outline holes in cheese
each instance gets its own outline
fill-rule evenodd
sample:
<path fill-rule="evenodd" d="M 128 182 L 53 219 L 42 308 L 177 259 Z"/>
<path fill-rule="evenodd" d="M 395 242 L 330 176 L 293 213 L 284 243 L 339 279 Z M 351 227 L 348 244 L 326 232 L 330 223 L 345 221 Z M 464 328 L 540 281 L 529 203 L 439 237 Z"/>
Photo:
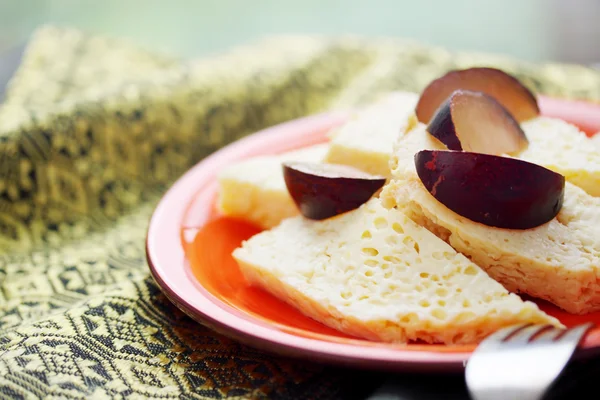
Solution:
<path fill-rule="evenodd" d="M 539 310 L 535 304 L 525 301 L 507 291 L 469 260 L 426 229 L 419 226 L 398 210 L 384 208 L 376 197 L 357 209 L 330 219 L 318 221 L 297 217 L 285 220 L 277 227 L 252 237 L 232 253 L 245 277 L 252 283 L 263 288 L 316 320 L 349 334 L 373 340 L 392 342 L 405 342 L 411 340 L 442 343 L 474 343 L 503 325 L 523 322 L 561 324 Z"/>
<path fill-rule="evenodd" d="M 423 149 L 446 151 L 443 145 L 426 132 L 425 125 L 421 124 L 417 128 L 401 138 L 395 148 L 394 156 L 396 168 L 392 171 L 393 177 L 379 196 L 387 207 L 395 207 L 407 214 L 411 219 L 432 232 L 471 259 L 511 291 L 546 300 L 571 313 L 582 314 L 600 310 L 600 287 L 599 283 L 600 249 L 598 238 L 600 230 L 600 199 L 590 195 L 571 183 L 565 182 L 563 204 L 559 213 L 547 223 L 531 229 L 504 229 L 491 227 L 471 220 L 453 211 L 431 195 L 417 174 L 413 155 Z M 466 193 L 457 190 L 456 196 L 466 197 Z"/>

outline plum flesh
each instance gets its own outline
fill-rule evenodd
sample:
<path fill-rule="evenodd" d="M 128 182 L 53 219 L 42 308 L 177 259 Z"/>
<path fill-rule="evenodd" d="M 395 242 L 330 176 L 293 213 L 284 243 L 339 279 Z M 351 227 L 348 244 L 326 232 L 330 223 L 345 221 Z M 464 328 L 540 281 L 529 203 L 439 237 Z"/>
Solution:
<path fill-rule="evenodd" d="M 528 144 L 526 136 L 519 124 L 505 108 L 492 97 L 481 92 L 476 92 L 465 90 L 456 90 L 444 101 L 431 120 L 427 128 L 428 132 L 439 140 L 451 150 L 461 150 L 480 153 L 499 155 L 504 154 L 515 154 L 525 149 Z"/>

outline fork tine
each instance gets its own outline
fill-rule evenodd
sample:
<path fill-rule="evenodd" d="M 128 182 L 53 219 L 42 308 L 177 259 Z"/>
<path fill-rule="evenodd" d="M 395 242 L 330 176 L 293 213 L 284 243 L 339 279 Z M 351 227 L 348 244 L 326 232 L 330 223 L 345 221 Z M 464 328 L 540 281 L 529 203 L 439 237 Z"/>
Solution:
<path fill-rule="evenodd" d="M 539 333 L 535 335 L 535 340 L 538 341 L 538 340 L 543 341 L 553 341 L 559 336 L 563 334 L 567 330 L 563 328 L 557 328 L 551 325 L 546 325 L 546 329 L 541 329 Z"/>
<path fill-rule="evenodd" d="M 479 344 L 475 350 L 475 352 L 479 352 L 488 351 L 498 348 L 506 338 L 518 331 L 526 328 L 532 324 L 520 324 L 506 327 L 496 331 L 488 336 Z"/>
<path fill-rule="evenodd" d="M 595 325 L 590 322 L 575 327 L 567 330 L 561 335 L 557 337 L 557 341 L 568 340 L 572 340 L 578 344 L 582 337 Z"/>
<path fill-rule="evenodd" d="M 533 325 L 528 327 L 527 327 L 516 332 L 506 340 L 510 342 L 516 344 L 524 344 L 530 341 L 535 336 L 539 333 L 545 332 L 546 331 L 553 330 L 552 326 L 548 325 Z"/>

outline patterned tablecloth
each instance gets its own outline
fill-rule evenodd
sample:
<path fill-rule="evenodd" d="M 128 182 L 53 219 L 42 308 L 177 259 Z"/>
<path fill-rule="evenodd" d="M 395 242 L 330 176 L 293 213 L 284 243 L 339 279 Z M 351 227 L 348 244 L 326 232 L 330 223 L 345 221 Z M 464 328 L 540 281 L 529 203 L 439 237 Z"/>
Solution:
<path fill-rule="evenodd" d="M 377 374 L 343 370 L 275 357 L 234 342 L 193 322 L 167 301 L 149 275 L 143 248 L 149 216 L 161 195 L 176 178 L 208 154 L 238 138 L 270 125 L 331 108 L 345 108 L 364 104 L 383 92 L 398 89 L 417 91 L 446 70 L 476 65 L 489 65 L 506 69 L 540 94 L 600 101 L 600 72 L 580 66 L 551 64 L 537 65 L 493 55 L 455 53 L 402 40 L 349 37 L 275 37 L 203 60 L 186 61 L 150 53 L 118 39 L 91 36 L 72 29 L 43 27 L 31 38 L 20 67 L 7 88 L 0 110 L 0 398 L 350 398 L 363 396 L 378 380 Z"/>

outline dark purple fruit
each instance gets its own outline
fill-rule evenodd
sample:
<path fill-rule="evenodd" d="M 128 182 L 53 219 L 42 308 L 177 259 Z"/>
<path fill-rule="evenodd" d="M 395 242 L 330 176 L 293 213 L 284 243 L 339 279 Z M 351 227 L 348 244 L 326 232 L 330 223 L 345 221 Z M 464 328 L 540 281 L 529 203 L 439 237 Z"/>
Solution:
<path fill-rule="evenodd" d="M 343 165 L 300 162 L 283 163 L 283 172 L 286 185 L 290 194 L 302 215 L 310 219 L 321 220 L 355 209 L 369 200 L 386 182 L 386 178 L 369 174 L 354 168 Z"/>
<path fill-rule="evenodd" d="M 562 175 L 535 164 L 512 158 L 468 152 L 422 150 L 415 154 L 414 160 L 419 178 L 427 189 L 437 200 L 456 213 L 473 221 L 494 227 L 513 229 L 527 229 L 536 227 L 553 219 L 561 209 L 563 203 L 565 179 Z"/>
<path fill-rule="evenodd" d="M 530 90 L 514 77 L 498 69 L 481 67 L 450 71 L 441 77 L 431 82 L 422 92 L 415 111 L 419 121 L 427 125 L 440 106 L 448 97 L 451 93 L 458 89 L 483 92 L 494 98 L 507 109 L 510 113 L 519 123 L 537 117 L 540 113 L 536 98 Z"/>
<path fill-rule="evenodd" d="M 505 108 L 492 97 L 483 93 L 464 90 L 456 90 L 444 101 L 431 120 L 427 129 L 430 134 L 442 142 L 451 150 L 459 150 L 496 155 L 507 154 L 513 154 L 523 150 L 527 147 L 528 143 L 526 136 L 519 124 Z"/>

